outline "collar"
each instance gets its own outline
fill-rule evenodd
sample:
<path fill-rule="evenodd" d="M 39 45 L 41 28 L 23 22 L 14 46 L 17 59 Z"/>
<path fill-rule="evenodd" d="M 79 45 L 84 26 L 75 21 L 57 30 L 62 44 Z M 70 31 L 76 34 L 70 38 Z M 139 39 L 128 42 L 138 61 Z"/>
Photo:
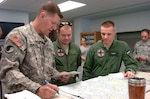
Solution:
<path fill-rule="evenodd" d="M 111 48 L 115 47 L 117 40 L 113 40 L 112 44 L 111 45 L 108 50 Z M 102 48 L 107 49 L 104 45 L 101 39 L 99 42 L 99 44 Z"/>
<path fill-rule="evenodd" d="M 54 42 L 56 42 L 56 46 L 59 48 L 63 49 L 60 44 L 59 40 L 58 39 Z M 72 47 L 72 43 L 70 41 L 68 48 L 71 48 Z"/>
<path fill-rule="evenodd" d="M 48 37 L 45 35 L 43 35 L 43 38 L 38 34 L 32 25 L 32 23 L 31 21 L 29 25 L 31 30 L 31 36 L 32 34 L 34 38 L 34 42 L 35 41 L 47 42 L 48 41 Z"/>

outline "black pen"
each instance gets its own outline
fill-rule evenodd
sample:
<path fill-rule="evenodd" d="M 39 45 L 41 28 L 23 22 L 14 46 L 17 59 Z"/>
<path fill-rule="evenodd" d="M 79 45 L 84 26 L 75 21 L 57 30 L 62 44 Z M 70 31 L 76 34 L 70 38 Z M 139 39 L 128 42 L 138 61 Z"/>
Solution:
<path fill-rule="evenodd" d="M 50 84 L 46 79 L 45 82 L 46 84 Z M 58 95 L 59 93 L 60 95 L 59 91 L 58 91 L 54 89 Z"/>
<path fill-rule="evenodd" d="M 78 95 L 73 94 L 62 90 L 60 88 L 61 91 L 72 96 L 77 97 L 81 99 L 85 99 L 84 98 Z"/>

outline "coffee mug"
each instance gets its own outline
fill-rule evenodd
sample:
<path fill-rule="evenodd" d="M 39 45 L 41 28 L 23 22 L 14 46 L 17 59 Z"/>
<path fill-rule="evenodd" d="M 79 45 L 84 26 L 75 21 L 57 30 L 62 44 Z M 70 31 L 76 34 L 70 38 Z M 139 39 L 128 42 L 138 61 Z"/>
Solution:
<path fill-rule="evenodd" d="M 128 85 L 129 99 L 144 99 L 145 97 L 145 90 L 146 82 L 145 78 L 140 78 L 136 77 L 134 78 L 129 78 L 128 81 Z"/>

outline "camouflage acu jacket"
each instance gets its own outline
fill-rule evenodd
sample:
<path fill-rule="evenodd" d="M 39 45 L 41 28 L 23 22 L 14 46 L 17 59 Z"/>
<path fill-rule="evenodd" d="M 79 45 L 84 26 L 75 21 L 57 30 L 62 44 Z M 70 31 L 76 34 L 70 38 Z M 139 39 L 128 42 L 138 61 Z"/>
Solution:
<path fill-rule="evenodd" d="M 31 91 L 34 92 L 40 87 L 40 86 L 45 84 L 44 81 L 46 79 L 50 81 L 52 76 L 59 73 L 54 67 L 55 65 L 54 56 L 54 52 L 53 45 L 49 38 L 43 35 L 43 37 L 39 36 L 30 23 L 29 25 L 24 26 L 17 28 L 16 28 L 9 33 L 5 40 L 3 49 L 2 50 L 2 58 L 0 62 L 0 76 L 2 81 L 7 87 L 10 91 L 11 92 L 15 92 L 26 89 Z"/>

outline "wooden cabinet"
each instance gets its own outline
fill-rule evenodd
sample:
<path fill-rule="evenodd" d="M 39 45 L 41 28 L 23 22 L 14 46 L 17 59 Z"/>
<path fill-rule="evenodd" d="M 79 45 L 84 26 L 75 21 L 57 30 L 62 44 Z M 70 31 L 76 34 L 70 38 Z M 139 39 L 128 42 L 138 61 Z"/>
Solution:
<path fill-rule="evenodd" d="M 80 39 L 81 41 L 81 37 L 84 36 L 87 40 L 87 44 L 90 45 L 94 44 L 95 43 L 99 40 L 101 39 L 101 35 L 100 32 L 96 31 L 92 32 L 81 32 L 80 35 Z"/>

